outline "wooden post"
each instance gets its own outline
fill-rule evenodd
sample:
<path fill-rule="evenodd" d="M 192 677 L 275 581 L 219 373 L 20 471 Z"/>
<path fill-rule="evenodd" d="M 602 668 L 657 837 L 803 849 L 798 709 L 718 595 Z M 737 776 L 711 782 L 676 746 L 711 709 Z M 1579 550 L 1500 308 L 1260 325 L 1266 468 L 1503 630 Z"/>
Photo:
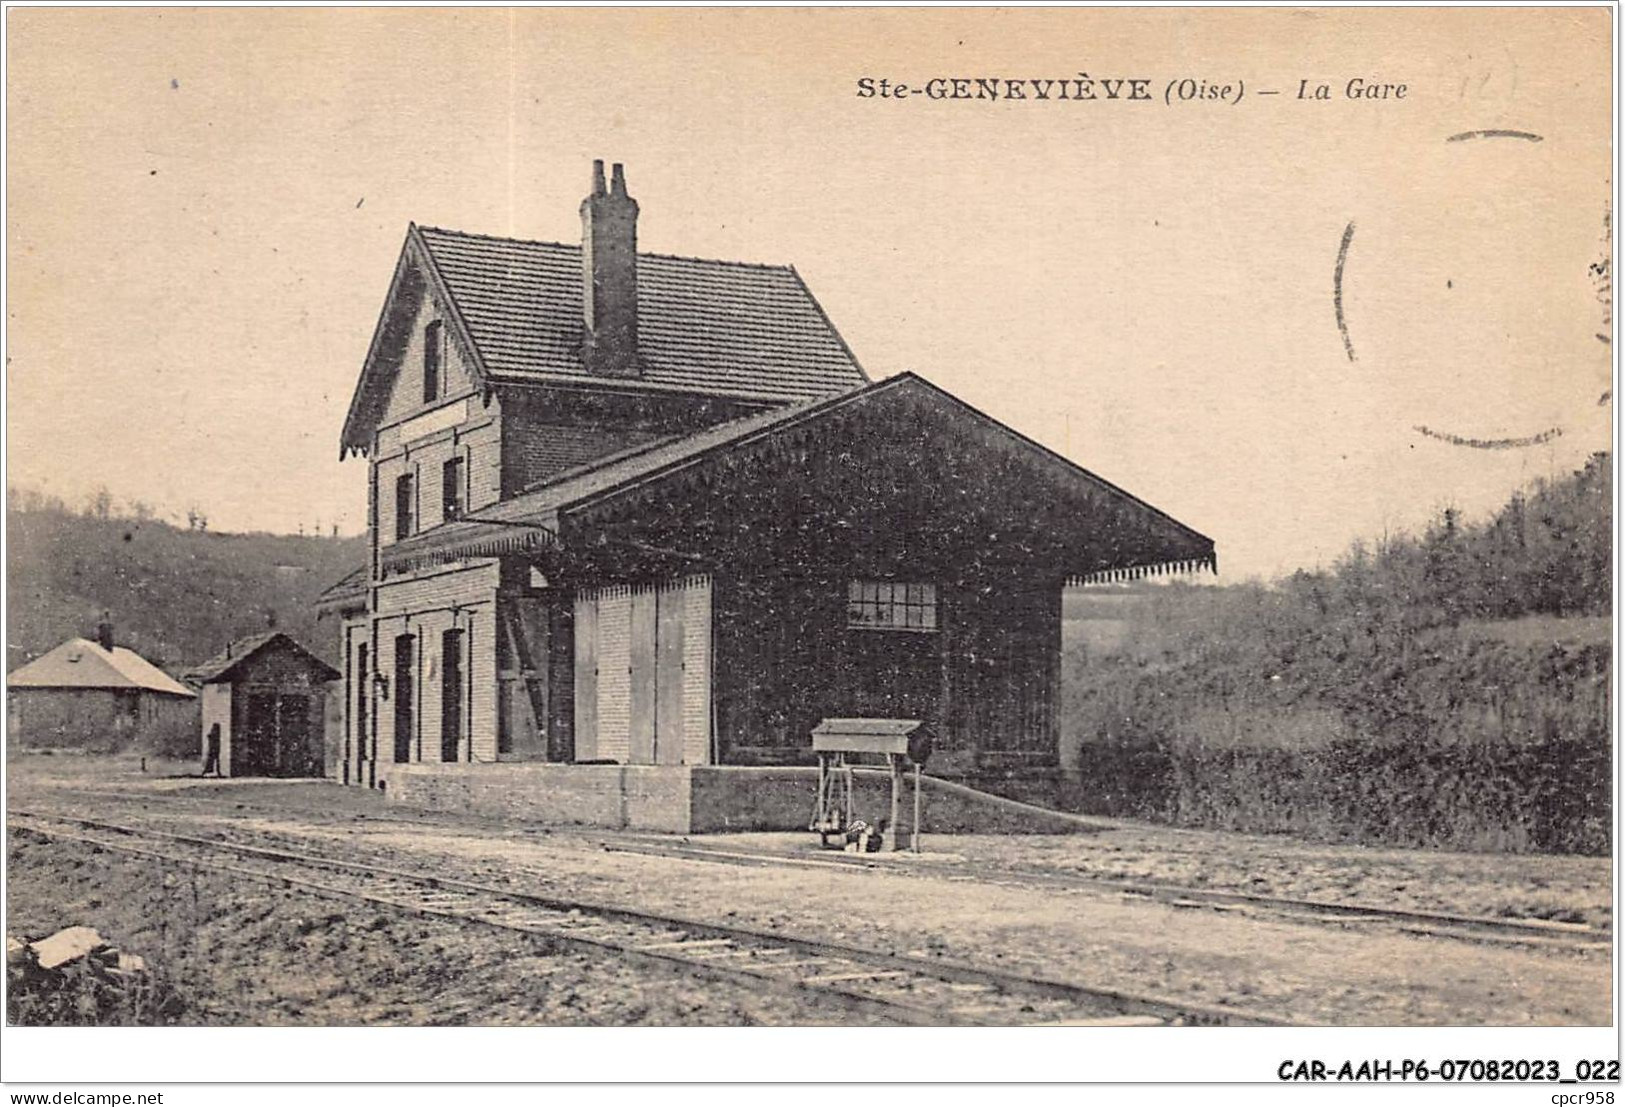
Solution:
<path fill-rule="evenodd" d="M 948 603 L 948 585 L 944 583 L 937 586 L 937 623 L 939 650 L 939 693 L 935 740 L 940 747 L 947 748 L 952 745 L 952 664 L 953 658 L 950 639 L 951 632 Z"/>
<path fill-rule="evenodd" d="M 894 852 L 898 850 L 899 816 L 902 769 L 899 754 L 887 754 L 891 770 L 891 791 L 889 833 L 890 839 L 889 851 Z"/>
<path fill-rule="evenodd" d="M 914 807 L 911 839 L 912 851 L 916 854 L 920 852 L 920 828 L 922 803 L 921 798 L 921 768 L 917 761 L 914 765 L 914 793 L 913 797 Z"/>

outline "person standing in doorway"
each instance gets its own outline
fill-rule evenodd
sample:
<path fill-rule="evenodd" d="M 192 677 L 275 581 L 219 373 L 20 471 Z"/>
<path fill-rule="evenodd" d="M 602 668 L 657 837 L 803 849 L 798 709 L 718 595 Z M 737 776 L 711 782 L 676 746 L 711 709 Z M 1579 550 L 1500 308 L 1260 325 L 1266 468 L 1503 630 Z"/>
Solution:
<path fill-rule="evenodd" d="M 204 765 L 201 776 L 211 775 L 220 776 L 221 725 L 217 722 L 212 724 L 206 738 L 206 755 Z"/>

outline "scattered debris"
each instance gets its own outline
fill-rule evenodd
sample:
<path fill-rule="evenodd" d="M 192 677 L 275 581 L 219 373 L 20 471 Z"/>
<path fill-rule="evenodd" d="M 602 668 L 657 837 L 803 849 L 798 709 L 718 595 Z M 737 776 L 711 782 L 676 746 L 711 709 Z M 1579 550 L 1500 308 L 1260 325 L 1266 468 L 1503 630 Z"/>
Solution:
<path fill-rule="evenodd" d="M 44 969 L 52 969 L 86 956 L 99 949 L 109 948 L 98 931 L 89 927 L 75 926 L 63 929 L 48 937 L 32 943 L 30 947 L 33 951 L 40 967 Z"/>
<path fill-rule="evenodd" d="M 105 1025 L 123 1022 L 149 1023 L 174 1001 L 160 1000 L 145 959 L 110 945 L 96 929 L 86 926 L 70 926 L 33 942 L 7 934 L 8 1020 L 17 1025 Z"/>

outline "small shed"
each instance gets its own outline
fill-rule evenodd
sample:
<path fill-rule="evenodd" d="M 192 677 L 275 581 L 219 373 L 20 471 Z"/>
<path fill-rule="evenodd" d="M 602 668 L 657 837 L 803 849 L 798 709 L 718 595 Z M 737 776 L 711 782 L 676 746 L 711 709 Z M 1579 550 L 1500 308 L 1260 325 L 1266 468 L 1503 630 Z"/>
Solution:
<path fill-rule="evenodd" d="M 134 651 L 114 645 L 111 624 L 101 624 L 96 640 L 74 637 L 7 675 L 8 735 L 16 746 L 111 752 L 126 748 L 139 739 L 150 749 L 168 748 L 172 738 L 196 726 L 197 698 L 193 692 Z"/>
<path fill-rule="evenodd" d="M 202 690 L 200 755 L 207 757 L 207 734 L 216 723 L 221 730 L 220 771 L 225 776 L 305 777 L 323 775 L 326 685 L 341 674 L 283 632 L 271 631 L 233 642 L 223 653 L 186 674 Z"/>

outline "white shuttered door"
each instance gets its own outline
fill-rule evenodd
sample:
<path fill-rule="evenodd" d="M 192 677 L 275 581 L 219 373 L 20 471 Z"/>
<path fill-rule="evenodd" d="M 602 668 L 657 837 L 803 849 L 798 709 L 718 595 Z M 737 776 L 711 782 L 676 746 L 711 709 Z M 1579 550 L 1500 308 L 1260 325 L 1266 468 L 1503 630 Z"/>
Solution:
<path fill-rule="evenodd" d="M 662 584 L 657 589 L 613 586 L 578 593 L 576 604 L 577 760 L 613 760 L 627 764 L 636 745 L 638 761 L 658 761 L 665 764 L 689 764 L 709 762 L 711 727 L 711 598 L 709 577 L 695 576 Z M 652 749 L 646 739 L 632 743 L 634 725 L 656 728 Z M 652 609 L 653 617 L 634 619 L 634 601 Z M 636 658 L 659 659 L 657 664 L 636 665 Z M 633 643 L 633 634 L 640 634 L 649 640 Z M 657 642 L 663 625 L 666 636 Z"/>

